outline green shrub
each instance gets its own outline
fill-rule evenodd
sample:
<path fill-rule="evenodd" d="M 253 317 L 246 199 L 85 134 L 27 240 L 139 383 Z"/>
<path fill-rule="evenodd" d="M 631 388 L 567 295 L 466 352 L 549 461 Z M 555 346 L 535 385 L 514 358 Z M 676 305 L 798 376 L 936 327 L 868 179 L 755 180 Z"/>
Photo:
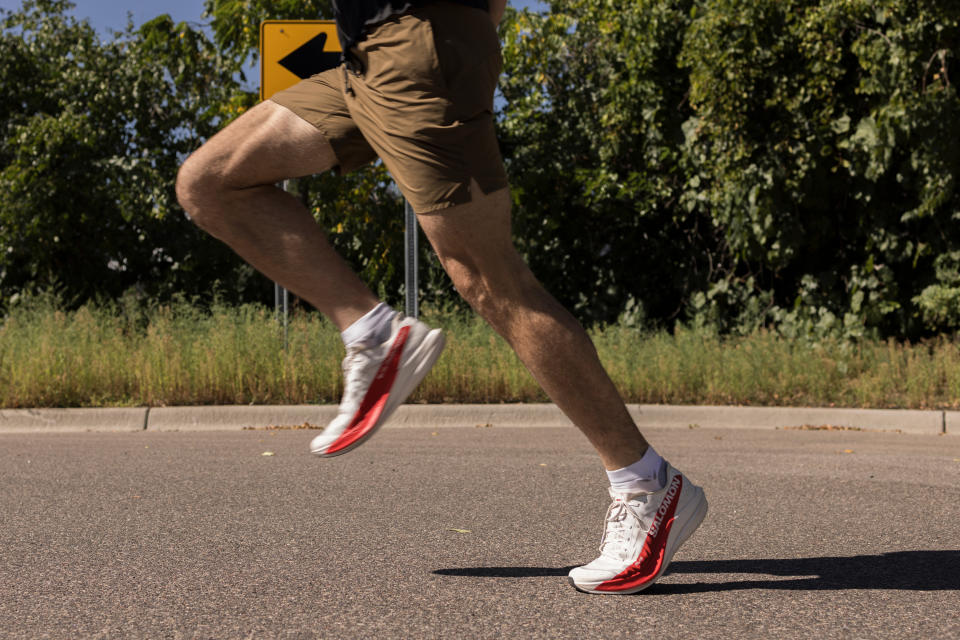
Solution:
<path fill-rule="evenodd" d="M 960 5 L 929 0 L 658 0 L 594 3 L 577 0 L 555 0 L 546 15 L 512 14 L 505 31 L 506 75 L 503 90 L 508 103 L 502 124 L 517 201 L 522 245 L 544 280 L 591 320 L 610 320 L 630 300 L 652 321 L 670 326 L 678 319 L 743 334 L 767 325 L 790 335 L 918 335 L 960 328 L 952 288 L 936 261 L 960 247 L 960 198 L 955 187 L 960 165 L 960 107 L 955 84 L 959 79 Z"/>

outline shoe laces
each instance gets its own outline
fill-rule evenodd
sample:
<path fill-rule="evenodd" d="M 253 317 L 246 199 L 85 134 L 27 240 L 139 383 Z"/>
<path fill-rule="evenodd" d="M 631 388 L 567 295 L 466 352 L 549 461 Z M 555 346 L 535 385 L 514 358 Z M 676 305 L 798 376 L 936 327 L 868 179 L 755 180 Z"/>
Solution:
<path fill-rule="evenodd" d="M 647 502 L 648 496 L 644 494 L 627 496 L 627 495 L 611 493 L 613 501 L 608 508 L 605 520 L 605 527 L 599 549 L 601 556 L 606 556 L 621 560 L 627 557 L 636 539 L 637 529 L 645 536 L 650 527 L 645 525 L 638 508 Z"/>

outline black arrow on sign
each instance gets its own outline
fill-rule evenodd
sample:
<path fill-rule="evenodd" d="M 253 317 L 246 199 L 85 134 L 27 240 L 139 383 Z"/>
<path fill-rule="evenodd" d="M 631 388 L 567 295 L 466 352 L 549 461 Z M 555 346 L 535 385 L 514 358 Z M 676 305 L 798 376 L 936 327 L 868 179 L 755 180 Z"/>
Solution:
<path fill-rule="evenodd" d="M 327 38 L 327 33 L 320 33 L 280 60 L 279 64 L 301 79 L 305 79 L 323 71 L 339 66 L 341 57 L 340 52 L 325 52 L 324 48 Z"/>

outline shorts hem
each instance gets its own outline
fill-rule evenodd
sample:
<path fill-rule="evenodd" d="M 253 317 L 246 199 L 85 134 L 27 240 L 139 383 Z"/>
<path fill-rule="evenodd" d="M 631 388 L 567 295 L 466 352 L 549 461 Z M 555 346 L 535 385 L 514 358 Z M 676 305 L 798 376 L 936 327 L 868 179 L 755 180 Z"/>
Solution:
<path fill-rule="evenodd" d="M 416 214 L 437 214 L 454 207 L 469 204 L 475 200 L 475 196 L 483 195 L 485 196 L 509 188 L 509 181 L 505 179 L 490 183 L 485 183 L 482 187 L 476 180 L 472 180 L 467 192 L 469 196 L 467 199 L 463 199 L 454 197 L 449 197 L 422 208 L 413 207 Z"/>
<path fill-rule="evenodd" d="M 416 214 L 432 214 L 439 213 L 445 210 L 461 204 L 468 204 L 469 202 L 460 203 L 449 201 L 442 201 L 444 202 L 437 203 L 424 208 L 414 208 Z"/>

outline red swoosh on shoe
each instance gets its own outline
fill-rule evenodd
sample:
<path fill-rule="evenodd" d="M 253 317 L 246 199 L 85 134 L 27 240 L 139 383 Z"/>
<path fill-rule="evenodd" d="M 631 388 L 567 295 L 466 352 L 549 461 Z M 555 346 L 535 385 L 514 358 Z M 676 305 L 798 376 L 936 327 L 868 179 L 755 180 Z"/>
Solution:
<path fill-rule="evenodd" d="M 328 447 L 326 454 L 334 453 L 352 445 L 369 433 L 376 425 L 380 418 L 396 378 L 401 356 L 410 331 L 410 326 L 404 326 L 399 331 L 384 361 L 381 365 L 357 412 L 341 436 Z"/>
<path fill-rule="evenodd" d="M 682 475 L 676 474 L 660 507 L 670 499 L 669 504 L 662 514 L 658 513 L 651 531 L 656 527 L 652 535 L 648 535 L 637 560 L 621 573 L 597 586 L 597 591 L 622 591 L 634 589 L 655 579 L 662 569 L 666 546 L 675 516 L 675 512 L 682 490 Z"/>

